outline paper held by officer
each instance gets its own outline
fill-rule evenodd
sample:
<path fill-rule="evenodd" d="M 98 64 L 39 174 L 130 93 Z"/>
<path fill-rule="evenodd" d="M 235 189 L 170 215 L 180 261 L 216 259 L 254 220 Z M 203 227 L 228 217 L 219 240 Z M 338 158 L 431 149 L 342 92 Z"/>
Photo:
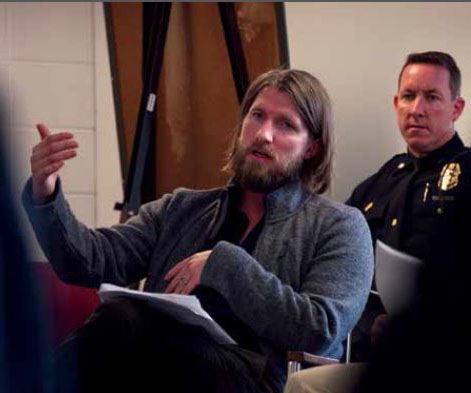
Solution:
<path fill-rule="evenodd" d="M 417 292 L 417 282 L 420 270 L 423 264 L 421 260 L 415 257 L 397 250 L 378 240 L 376 241 L 375 258 L 376 265 L 375 276 L 375 282 L 378 293 L 385 308 L 389 314 L 398 314 L 411 300 Z"/>

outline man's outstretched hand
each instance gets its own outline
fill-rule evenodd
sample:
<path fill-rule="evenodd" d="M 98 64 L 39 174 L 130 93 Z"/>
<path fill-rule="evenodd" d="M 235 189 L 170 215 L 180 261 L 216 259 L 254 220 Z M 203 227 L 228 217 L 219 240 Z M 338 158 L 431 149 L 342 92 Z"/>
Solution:
<path fill-rule="evenodd" d="M 31 158 L 31 169 L 32 177 L 33 197 L 35 201 L 41 202 L 51 196 L 54 191 L 58 175 L 59 169 L 64 165 L 64 161 L 77 156 L 76 150 L 78 147 L 78 143 L 74 138 L 73 134 L 69 132 L 60 132 L 55 134 L 51 134 L 48 128 L 42 124 L 38 124 L 37 129 L 41 137 L 41 141 L 33 147 Z"/>

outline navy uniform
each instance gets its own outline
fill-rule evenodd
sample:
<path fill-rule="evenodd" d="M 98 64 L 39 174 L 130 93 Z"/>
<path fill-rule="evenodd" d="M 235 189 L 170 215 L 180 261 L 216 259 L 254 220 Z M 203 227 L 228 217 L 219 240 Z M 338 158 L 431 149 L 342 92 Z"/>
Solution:
<path fill-rule="evenodd" d="M 442 271 L 444 265 L 456 259 L 457 253 L 465 247 L 466 222 L 471 217 L 471 150 L 465 147 L 456 132 L 451 140 L 423 158 L 416 158 L 408 154 L 400 154 L 395 156 L 381 167 L 378 172 L 367 179 L 357 186 L 346 203 L 359 209 L 363 212 L 371 230 L 373 242 L 378 239 L 395 248 L 422 259 L 427 265 L 433 264 L 440 268 L 431 271 Z M 375 317 L 384 311 L 378 297 L 371 295 L 364 313 L 353 333 L 353 347 L 352 356 L 354 361 L 364 361 L 369 359 L 370 343 L 369 331 Z"/>

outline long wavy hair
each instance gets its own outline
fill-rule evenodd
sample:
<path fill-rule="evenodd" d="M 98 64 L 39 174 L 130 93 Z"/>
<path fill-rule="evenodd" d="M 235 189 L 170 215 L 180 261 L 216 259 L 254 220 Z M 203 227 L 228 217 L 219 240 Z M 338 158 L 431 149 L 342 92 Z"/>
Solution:
<path fill-rule="evenodd" d="M 259 76 L 250 86 L 245 95 L 240 108 L 238 122 L 236 126 L 231 147 L 229 151 L 227 163 L 223 170 L 232 171 L 232 160 L 237 148 L 237 142 L 241 133 L 243 120 L 249 111 L 258 94 L 266 87 L 273 87 L 288 94 L 302 119 L 309 132 L 309 136 L 318 146 L 316 154 L 311 158 L 304 161 L 301 170 L 300 177 L 305 186 L 313 192 L 318 193 L 326 192 L 331 187 L 333 172 L 333 153 L 334 149 L 332 111 L 331 102 L 326 90 L 319 80 L 307 72 L 293 69 L 275 69 L 267 72 Z"/>

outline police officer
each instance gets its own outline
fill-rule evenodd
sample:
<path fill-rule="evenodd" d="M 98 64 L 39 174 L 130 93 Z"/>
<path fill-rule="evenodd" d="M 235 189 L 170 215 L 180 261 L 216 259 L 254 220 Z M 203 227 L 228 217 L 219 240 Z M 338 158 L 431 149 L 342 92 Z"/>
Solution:
<path fill-rule="evenodd" d="M 393 98 L 399 129 L 407 145 L 407 153 L 396 155 L 382 166 L 377 173 L 368 178 L 355 188 L 347 203 L 362 210 L 369 224 L 374 242 L 378 239 L 395 248 L 422 259 L 426 263 L 444 263 L 448 259 L 455 257 L 462 226 L 460 219 L 468 208 L 471 191 L 471 152 L 464 145 L 454 127 L 454 123 L 462 113 L 465 103 L 460 96 L 461 74 L 453 58 L 448 54 L 440 52 L 410 53 L 399 75 L 398 91 Z M 386 317 L 380 316 L 384 311 L 377 296 L 372 295 L 364 314 L 353 334 L 353 360 L 368 360 L 372 333 L 381 332 Z"/>
<path fill-rule="evenodd" d="M 393 247 L 423 260 L 425 268 L 421 278 L 420 291 L 428 297 L 434 293 L 435 324 L 445 331 L 446 318 L 441 318 L 440 313 L 450 305 L 439 296 L 449 296 L 444 293 L 445 286 L 454 286 L 443 281 L 459 280 L 454 272 L 467 254 L 466 245 L 466 224 L 471 218 L 471 151 L 465 147 L 454 127 L 454 123 L 460 116 L 466 103 L 460 96 L 461 74 L 453 58 L 448 53 L 436 52 L 413 53 L 408 56 L 399 76 L 397 94 L 393 97 L 399 129 L 407 145 L 407 153 L 396 155 L 384 164 L 379 170 L 356 187 L 346 203 L 361 209 L 367 220 L 374 242 L 378 239 Z M 285 392 L 311 393 L 325 391 L 342 393 L 353 391 L 365 368 L 355 363 L 347 366 L 337 365 L 304 370 L 290 377 Z M 388 319 L 378 297 L 372 294 L 361 319 L 353 332 L 352 361 L 370 361 L 374 341 L 385 331 L 384 338 L 388 338 Z M 413 336 L 407 343 L 412 345 L 417 336 Z"/>

